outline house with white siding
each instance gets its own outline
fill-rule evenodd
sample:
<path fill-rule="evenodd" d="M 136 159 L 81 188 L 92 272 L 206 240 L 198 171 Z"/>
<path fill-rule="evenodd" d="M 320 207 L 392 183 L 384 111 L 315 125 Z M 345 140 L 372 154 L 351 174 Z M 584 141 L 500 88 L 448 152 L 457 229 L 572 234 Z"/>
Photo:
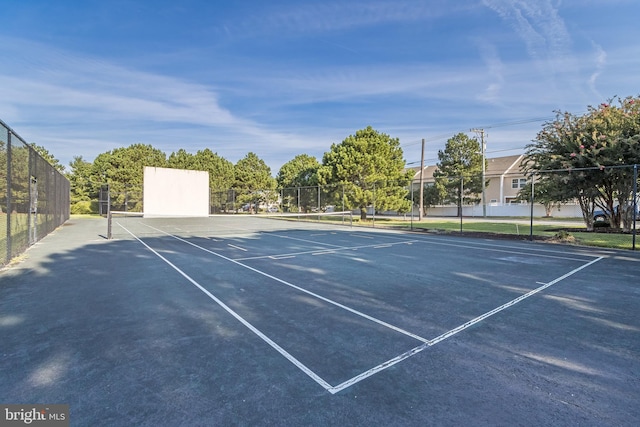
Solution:
<path fill-rule="evenodd" d="M 530 207 L 527 201 L 521 201 L 517 199 L 519 191 L 530 183 L 521 166 L 525 155 L 512 155 L 503 157 L 487 158 L 485 177 L 487 184 L 485 190 L 485 196 L 487 207 L 486 211 L 489 216 L 518 216 L 529 215 Z M 425 186 L 435 184 L 434 173 L 437 169 L 437 165 L 429 165 L 424 167 L 422 173 Z M 437 206 L 428 208 L 429 214 L 440 215 L 457 215 L 451 206 Z M 580 211 L 571 205 L 565 205 L 562 212 L 558 211 L 553 213 L 554 216 L 576 217 L 580 215 Z M 470 205 L 464 207 L 464 215 L 475 216 L 482 216 L 484 212 L 481 205 Z M 417 189 L 420 182 L 420 167 L 412 168 L 415 172 L 413 179 L 413 188 Z M 535 216 L 542 216 L 546 214 L 542 205 L 535 204 Z"/>

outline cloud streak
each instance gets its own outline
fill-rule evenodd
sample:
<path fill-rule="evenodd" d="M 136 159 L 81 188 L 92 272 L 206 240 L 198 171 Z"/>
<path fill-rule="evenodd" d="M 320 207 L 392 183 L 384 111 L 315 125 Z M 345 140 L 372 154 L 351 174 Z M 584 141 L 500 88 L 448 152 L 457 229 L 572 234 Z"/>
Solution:
<path fill-rule="evenodd" d="M 609 41 L 616 29 L 587 37 L 577 30 L 584 21 L 573 12 L 581 11 L 580 5 L 548 1 L 493 0 L 452 2 L 378 1 L 255 2 L 251 9 L 200 3 L 207 11 L 194 18 L 195 9 L 186 8 L 180 19 L 186 25 L 193 24 L 193 31 L 166 32 L 167 18 L 145 13 L 135 30 L 119 27 L 112 33 L 107 19 L 99 31 L 83 26 L 82 34 L 94 38 L 86 43 L 67 36 L 35 33 L 46 45 L 0 35 L 0 56 L 10 59 L 10 66 L 0 67 L 0 117 L 29 141 L 46 147 L 65 164 L 76 154 L 90 159 L 106 150 L 139 142 L 147 143 L 166 152 L 210 148 L 234 163 L 252 150 L 275 168 L 302 152 L 320 157 L 334 143 L 368 125 L 409 142 L 450 131 L 465 131 L 472 127 L 547 116 L 557 109 L 580 111 L 588 104 L 603 101 L 600 92 L 612 97 L 636 86 L 633 73 L 623 71 L 636 68 L 640 54 L 631 32 L 618 47 Z M 533 137 L 529 128 L 523 137 L 492 135 L 492 141 L 520 146 Z M 41 22 L 55 29 L 59 22 L 40 14 Z M 143 28 L 153 39 L 138 40 Z M 121 51 L 123 40 L 132 44 Z M 111 10 L 109 16 L 114 17 L 121 13 Z"/>
<path fill-rule="evenodd" d="M 304 33 L 328 33 L 378 25 L 382 24 L 415 22 L 431 20 L 452 13 L 466 6 L 457 6 L 445 1 L 416 2 L 412 1 L 368 1 L 334 1 L 311 3 L 298 2 L 294 7 L 290 4 L 285 8 L 271 12 L 265 15 L 253 15 L 244 20 L 236 29 L 236 34 L 251 35 L 259 33 L 276 31 L 280 34 L 289 35 Z M 227 25 L 226 32 L 230 31 Z"/>
<path fill-rule="evenodd" d="M 528 54 L 537 61 L 545 61 L 563 56 L 569 53 L 571 44 L 571 38 L 563 20 L 559 15 L 558 10 L 552 4 L 550 0 L 541 0 L 533 2 L 518 0 L 483 0 L 483 4 L 493 10 L 512 27 L 525 44 Z"/>

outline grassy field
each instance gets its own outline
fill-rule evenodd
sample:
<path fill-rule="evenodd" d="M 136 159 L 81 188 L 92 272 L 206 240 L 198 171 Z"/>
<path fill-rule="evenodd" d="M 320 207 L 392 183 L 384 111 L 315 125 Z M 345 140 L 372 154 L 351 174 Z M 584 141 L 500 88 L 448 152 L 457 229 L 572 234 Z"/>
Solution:
<path fill-rule="evenodd" d="M 553 242 L 620 249 L 632 249 L 632 233 L 613 233 L 607 228 L 600 228 L 593 232 L 587 232 L 583 223 L 535 218 L 532 233 L 536 239 L 545 239 Z M 499 235 L 528 238 L 531 232 L 529 220 L 516 218 L 508 219 L 502 218 L 493 220 L 463 219 L 462 224 L 462 232 L 470 234 L 479 233 L 487 233 L 487 237 L 494 235 Z M 394 218 L 376 217 L 374 222 L 373 217 L 363 221 L 354 218 L 354 225 L 360 225 L 409 229 L 414 229 L 455 234 L 461 231 L 460 218 L 444 219 L 426 219 L 422 221 Z M 640 245 L 637 241 L 636 248 Z"/>

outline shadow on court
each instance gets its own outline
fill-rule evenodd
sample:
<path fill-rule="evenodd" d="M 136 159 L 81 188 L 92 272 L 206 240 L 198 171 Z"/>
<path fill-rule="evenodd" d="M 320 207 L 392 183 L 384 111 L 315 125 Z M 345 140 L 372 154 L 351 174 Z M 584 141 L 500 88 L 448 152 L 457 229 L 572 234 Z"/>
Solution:
<path fill-rule="evenodd" d="M 640 257 L 633 253 L 521 243 L 365 232 L 338 231 L 335 235 L 267 234 L 236 238 L 233 242 L 192 239 L 195 248 L 169 236 L 142 238 L 157 254 L 133 239 L 104 240 L 104 219 L 74 219 L 29 250 L 22 261 L 0 273 L 0 403 L 69 403 L 71 425 L 531 425 L 631 426 L 640 423 L 640 321 L 637 315 L 640 304 Z M 241 318 L 333 387 L 422 344 L 422 350 L 332 394 L 238 319 Z M 572 271 L 599 256 L 604 258 L 531 296 L 430 346 L 430 341 L 542 285 Z M 356 313 L 363 314 L 419 336 L 414 338 Z M 193 281 L 220 300 L 227 310 L 194 285 Z M 539 252 L 526 255 L 532 247 Z"/>

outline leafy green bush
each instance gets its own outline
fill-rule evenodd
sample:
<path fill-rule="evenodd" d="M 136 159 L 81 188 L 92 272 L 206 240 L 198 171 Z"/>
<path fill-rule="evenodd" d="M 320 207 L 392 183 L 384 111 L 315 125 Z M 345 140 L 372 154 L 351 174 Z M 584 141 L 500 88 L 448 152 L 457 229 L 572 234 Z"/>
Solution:
<path fill-rule="evenodd" d="M 94 214 L 98 213 L 98 202 L 94 201 L 79 201 L 72 204 L 70 208 L 70 214 Z"/>
<path fill-rule="evenodd" d="M 575 238 L 572 234 L 565 230 L 561 230 L 554 236 L 556 240 L 569 243 L 575 242 Z"/>

